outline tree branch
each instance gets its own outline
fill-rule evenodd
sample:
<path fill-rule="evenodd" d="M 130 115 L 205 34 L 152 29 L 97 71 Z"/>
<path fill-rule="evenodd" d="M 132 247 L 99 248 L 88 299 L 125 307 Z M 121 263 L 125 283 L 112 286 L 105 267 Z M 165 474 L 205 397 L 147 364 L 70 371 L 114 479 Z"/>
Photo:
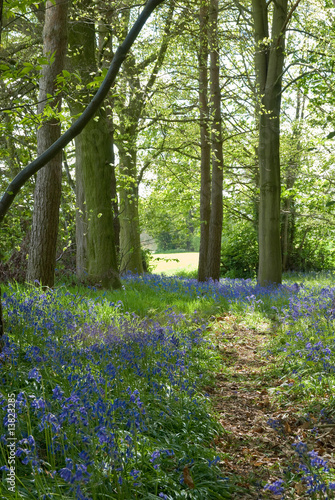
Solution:
<path fill-rule="evenodd" d="M 155 8 L 165 0 L 148 0 L 143 10 L 123 42 L 116 51 L 106 76 L 99 89 L 83 113 L 67 131 L 49 148 L 39 157 L 22 170 L 9 185 L 0 202 L 0 223 L 1 223 L 9 209 L 15 197 L 28 179 L 44 166 L 74 138 L 83 130 L 86 125 L 93 117 L 103 102 L 109 90 L 114 82 L 119 70 L 129 51 L 147 20 Z"/>

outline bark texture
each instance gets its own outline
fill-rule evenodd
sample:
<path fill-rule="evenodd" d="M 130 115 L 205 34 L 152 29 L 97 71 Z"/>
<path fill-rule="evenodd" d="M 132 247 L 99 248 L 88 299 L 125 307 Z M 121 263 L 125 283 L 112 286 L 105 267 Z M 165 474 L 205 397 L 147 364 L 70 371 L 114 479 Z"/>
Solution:
<path fill-rule="evenodd" d="M 208 74 L 208 59 L 209 55 L 208 40 L 208 4 L 207 0 L 200 0 L 200 8 L 199 12 L 200 24 L 199 53 L 199 100 L 200 122 L 201 167 L 200 206 L 200 245 L 199 254 L 198 277 L 198 281 L 205 281 L 207 277 L 207 259 L 209 240 L 209 230 L 211 206 L 211 155 L 208 98 L 208 85 L 209 81 Z"/>
<path fill-rule="evenodd" d="M 32 282 L 37 280 L 44 286 L 52 287 L 54 283 L 54 274 L 56 259 L 56 251 L 61 191 L 61 179 L 62 155 L 59 151 L 37 175 L 34 197 L 34 208 L 27 274 L 27 281 Z M 64 67 L 67 39 L 67 3 L 63 0 L 57 0 L 53 2 L 48 1 L 46 5 L 45 21 L 43 33 L 43 49 L 44 55 L 54 54 L 53 63 L 43 67 L 40 85 L 38 113 L 43 114 L 48 96 L 57 94 L 57 87 L 56 78 L 62 71 Z M 56 117 L 43 123 L 37 133 L 37 143 L 38 155 L 40 155 L 50 147 L 61 135 L 60 123 Z M 56 111 L 60 111 L 61 103 L 61 95 L 58 93 L 51 104 Z"/>
<path fill-rule="evenodd" d="M 293 153 L 289 160 L 285 174 L 285 187 L 288 192 L 292 189 L 296 181 L 298 175 L 300 164 L 301 149 L 302 125 L 304 117 L 305 97 L 301 97 L 300 93 L 298 93 L 296 108 L 296 118 L 293 128 L 293 132 L 291 140 Z M 282 210 L 283 214 L 282 219 L 281 237 L 282 245 L 282 263 L 283 271 L 287 271 L 291 268 L 293 253 L 293 245 L 295 233 L 295 229 L 296 209 L 294 196 L 288 195 L 282 201 Z"/>
<path fill-rule="evenodd" d="M 258 281 L 263 286 L 272 283 L 281 283 L 282 277 L 282 266 L 280 232 L 280 158 L 279 154 L 280 138 L 280 121 L 282 78 L 284 64 L 285 30 L 287 19 L 287 0 L 278 0 L 273 4 L 271 40 L 269 36 L 268 5 L 265 0 L 253 0 L 252 5 L 255 41 L 255 63 L 258 100 L 259 128 L 259 145 L 258 149 L 260 180 L 259 231 L 259 260 Z"/>
<path fill-rule="evenodd" d="M 209 230 L 209 241 L 207 257 L 207 277 L 211 278 L 218 281 L 220 277 L 221 244 L 223 216 L 223 196 L 222 192 L 223 184 L 223 162 L 222 139 L 221 101 L 220 80 L 220 67 L 218 37 L 218 0 L 211 0 L 209 14 L 210 77 L 210 109 L 212 121 L 211 126 L 211 144 L 212 166 L 211 207 Z"/>
<path fill-rule="evenodd" d="M 123 178 L 122 186 L 120 189 L 120 247 L 121 269 L 139 273 L 143 273 L 143 268 L 141 252 L 139 216 L 138 207 L 138 190 L 136 162 L 136 145 L 131 146 L 134 136 L 131 137 L 131 142 L 127 144 L 127 150 L 121 147 L 119 151 L 120 159 L 120 172 Z"/>
<path fill-rule="evenodd" d="M 76 257 L 77 275 L 81 278 L 87 278 L 92 282 L 100 284 L 105 287 L 117 288 L 121 286 L 118 274 L 115 244 L 112 205 L 112 143 L 104 110 L 99 110 L 95 117 L 76 138 L 76 187 L 77 205 L 76 228 L 77 258 Z M 92 72 L 96 71 L 96 35 L 94 22 L 87 17 L 73 22 L 70 28 L 69 38 L 71 54 L 70 65 L 80 74 L 83 85 L 90 81 Z M 76 115 L 83 111 L 83 103 L 91 98 L 85 86 L 80 96 L 80 101 L 70 103 L 71 114 Z"/>
<path fill-rule="evenodd" d="M 119 111 L 119 134 L 117 145 L 119 150 L 121 179 L 120 200 L 120 252 L 121 270 L 143 273 L 143 268 L 140 238 L 140 226 L 138 208 L 138 192 L 139 178 L 137 170 L 137 140 L 139 124 L 149 96 L 155 83 L 158 73 L 163 64 L 169 41 L 171 24 L 174 10 L 174 2 L 171 0 L 165 23 L 163 38 L 155 60 L 154 66 L 145 84 L 141 83 L 142 73 L 146 67 L 146 63 L 142 66 L 131 53 L 124 64 L 124 73 L 125 83 L 129 96 L 127 105 L 124 97 L 120 97 L 118 105 Z M 122 26 L 125 31 L 129 23 L 129 12 L 126 11 L 122 18 Z"/>

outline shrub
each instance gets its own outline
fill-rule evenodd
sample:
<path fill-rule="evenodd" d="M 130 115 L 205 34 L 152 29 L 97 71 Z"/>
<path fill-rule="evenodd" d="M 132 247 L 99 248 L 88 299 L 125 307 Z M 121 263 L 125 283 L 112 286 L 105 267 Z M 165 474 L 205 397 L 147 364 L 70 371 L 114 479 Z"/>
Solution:
<path fill-rule="evenodd" d="M 221 252 L 221 276 L 229 278 L 253 278 L 257 275 L 258 259 L 258 251 L 257 234 L 254 228 L 250 224 L 238 223 L 227 227 L 227 231 L 223 236 Z"/>

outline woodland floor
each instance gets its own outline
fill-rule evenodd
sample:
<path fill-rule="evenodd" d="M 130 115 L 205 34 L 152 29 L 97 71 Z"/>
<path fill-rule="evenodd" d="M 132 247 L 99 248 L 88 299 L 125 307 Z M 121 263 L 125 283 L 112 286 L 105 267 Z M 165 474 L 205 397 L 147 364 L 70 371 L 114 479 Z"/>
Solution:
<path fill-rule="evenodd" d="M 318 426 L 316 420 L 310 412 L 306 419 L 306 405 L 287 399 L 280 403 L 271 396 L 274 388 L 290 383 L 291 379 L 281 376 L 274 358 L 264 356 L 265 348 L 275 331 L 257 332 L 237 323 L 236 318 L 231 316 L 217 318 L 211 328 L 219 351 L 222 357 L 222 371 L 216 374 L 216 385 L 214 389 L 206 388 L 211 396 L 217 416 L 225 430 L 225 434 L 219 437 L 215 443 L 218 449 L 226 455 L 223 464 L 223 472 L 236 478 L 236 485 L 241 490 L 231 498 L 242 500 L 253 499 L 270 499 L 279 498 L 263 488 L 263 484 L 283 478 L 283 470 L 294 465 L 296 455 L 292 445 L 300 439 L 307 444 L 309 449 L 317 451 L 321 457 L 327 459 L 329 466 L 334 468 L 335 427 Z M 292 486 L 289 498 L 309 498 L 302 483 L 298 482 Z M 282 426 L 281 432 L 274 430 L 267 423 L 269 419 L 281 420 Z M 319 432 L 315 435 L 315 426 Z"/>

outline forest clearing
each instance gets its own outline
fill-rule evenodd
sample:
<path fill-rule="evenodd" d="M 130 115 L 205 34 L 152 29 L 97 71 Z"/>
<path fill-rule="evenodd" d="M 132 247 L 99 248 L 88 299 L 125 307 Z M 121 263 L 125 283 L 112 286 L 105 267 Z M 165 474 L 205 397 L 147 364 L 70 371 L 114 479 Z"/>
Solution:
<path fill-rule="evenodd" d="M 220 282 L 199 283 L 194 279 L 153 275 L 129 275 L 123 277 L 121 290 L 108 291 L 59 283 L 53 290 L 12 284 L 4 287 L 3 302 L 6 333 L 1 359 L 2 394 L 1 399 L 0 448 L 2 467 L 1 498 L 124 499 L 170 499 L 333 498 L 335 476 L 333 452 L 335 360 L 334 335 L 334 278 L 331 274 L 288 275 L 283 285 L 266 289 L 249 280 L 225 279 Z M 15 473 L 11 490 L 11 467 Z M 15 456 L 10 454 L 10 445 L 15 447 Z"/>
<path fill-rule="evenodd" d="M 164 273 L 169 274 L 174 274 L 179 271 L 183 271 L 192 272 L 196 273 L 198 265 L 199 259 L 199 253 L 195 252 L 186 252 L 182 253 L 160 254 L 156 253 L 152 255 L 152 264 L 154 272 L 158 274 Z"/>

